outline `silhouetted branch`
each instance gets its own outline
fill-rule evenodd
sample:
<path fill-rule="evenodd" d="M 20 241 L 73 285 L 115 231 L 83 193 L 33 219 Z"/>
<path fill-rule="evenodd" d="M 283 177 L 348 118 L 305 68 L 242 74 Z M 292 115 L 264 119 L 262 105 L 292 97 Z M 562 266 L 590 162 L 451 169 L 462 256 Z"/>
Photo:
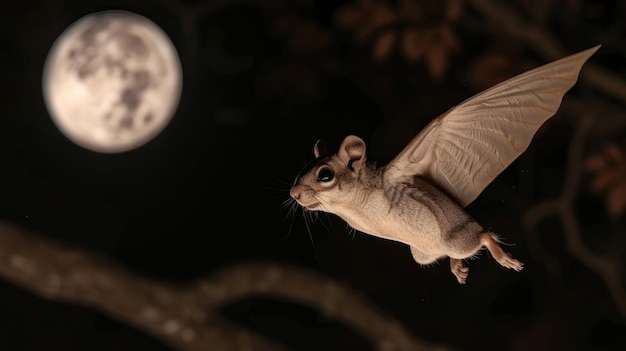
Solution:
<path fill-rule="evenodd" d="M 523 217 L 523 223 L 527 230 L 532 233 L 537 223 L 542 219 L 553 215 L 558 216 L 563 227 L 568 251 L 581 262 L 601 276 L 621 313 L 626 316 L 626 295 L 621 276 L 622 267 L 619 261 L 613 258 L 610 253 L 596 254 L 585 245 L 580 228 L 576 220 L 574 209 L 575 197 L 578 192 L 583 169 L 582 164 L 586 136 L 592 129 L 597 132 L 600 127 L 606 132 L 617 127 L 624 128 L 625 124 L 623 110 L 606 102 L 599 102 L 589 98 L 585 99 L 566 98 L 563 108 L 573 110 L 577 119 L 574 123 L 577 127 L 570 144 L 565 183 L 561 195 L 556 199 L 545 200 L 530 208 Z M 468 0 L 468 2 L 490 22 L 492 28 L 496 28 L 522 41 L 551 61 L 570 54 L 544 26 L 536 25 L 524 19 L 507 2 L 490 0 Z M 611 97 L 617 98 L 626 104 L 626 82 L 614 74 L 594 63 L 591 59 L 581 72 L 581 83 L 600 90 Z M 558 266 L 535 241 L 535 252 L 549 263 L 549 272 L 554 275 Z M 598 123 L 601 118 L 602 123 Z"/>
<path fill-rule="evenodd" d="M 233 57 L 224 51 L 221 38 L 212 38 L 207 45 L 211 48 L 205 52 L 202 51 L 202 34 L 199 26 L 199 22 L 206 17 L 228 8 L 239 5 L 258 5 L 258 3 L 250 0 L 220 0 L 202 1 L 196 4 L 190 5 L 183 4 L 175 0 L 161 0 L 161 2 L 166 9 L 179 17 L 183 36 L 184 47 L 187 52 L 190 61 L 194 66 L 199 59 L 203 59 L 219 70 L 229 74 L 237 73 L 249 69 L 253 63 L 252 57 L 246 56 Z"/>
<path fill-rule="evenodd" d="M 572 54 L 562 46 L 552 33 L 540 26 L 525 20 L 505 1 L 483 0 L 467 0 L 470 4 L 491 22 L 493 28 L 498 28 L 498 31 L 502 31 L 524 42 L 529 46 L 548 59 L 553 60 Z M 585 66 L 581 73 L 581 80 L 593 88 L 599 89 L 608 95 L 617 98 L 626 104 L 626 82 L 617 75 L 598 65 L 590 60 Z M 594 45 L 603 43 L 594 43 Z"/>
<path fill-rule="evenodd" d="M 92 253 L 55 243 L 4 222 L 0 222 L 0 276 L 45 298 L 92 307 L 148 333 L 177 349 L 193 351 L 208 350 L 274 350 L 278 351 L 286 349 L 259 335 L 228 323 L 219 316 L 219 309 L 226 304 L 255 295 L 277 296 L 321 310 L 329 317 L 338 319 L 370 340 L 377 350 L 450 350 L 446 347 L 431 345 L 410 335 L 402 325 L 376 308 L 357 292 L 330 279 L 305 269 L 276 264 L 251 263 L 227 268 L 189 286 L 177 286 L 163 282 L 151 281 L 133 274 L 111 261 Z"/>
<path fill-rule="evenodd" d="M 585 141 L 589 130 L 593 123 L 591 115 L 587 114 L 580 118 L 570 144 L 568 155 L 568 166 L 565 173 L 566 177 L 561 195 L 556 199 L 545 200 L 530 208 L 523 217 L 523 223 L 527 230 L 532 231 L 539 221 L 544 218 L 555 215 L 559 217 L 565 234 L 565 242 L 568 252 L 596 273 L 604 280 L 608 290 L 621 313 L 626 317 L 626 293 L 622 280 L 622 267 L 619 260 L 613 258 L 611 252 L 598 254 L 589 249 L 584 243 L 574 210 L 574 203 L 579 187 L 583 169 L 582 164 Z"/>
<path fill-rule="evenodd" d="M 201 18 L 219 10 L 226 8 L 233 5 L 233 1 L 223 0 L 204 1 L 194 5 L 186 5 L 174 0 L 161 0 L 161 2 L 167 10 L 177 15 L 180 19 L 185 44 L 190 56 L 195 57 L 199 54 L 198 22 Z"/>

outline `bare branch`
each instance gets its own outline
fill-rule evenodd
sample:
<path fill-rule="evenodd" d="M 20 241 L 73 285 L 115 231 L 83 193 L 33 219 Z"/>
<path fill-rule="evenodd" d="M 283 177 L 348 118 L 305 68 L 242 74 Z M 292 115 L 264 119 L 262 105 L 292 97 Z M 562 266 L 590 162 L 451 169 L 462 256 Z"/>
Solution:
<path fill-rule="evenodd" d="M 0 276 L 32 292 L 49 299 L 91 307 L 151 334 L 165 343 L 180 350 L 197 351 L 209 349 L 222 350 L 240 350 L 244 349 L 265 350 L 282 350 L 279 346 L 253 333 L 227 325 L 218 319 L 207 320 L 210 316 L 205 311 L 204 305 L 198 304 L 197 294 L 192 290 L 160 282 L 154 282 L 132 274 L 113 262 L 93 254 L 63 246 L 27 232 L 5 222 L 0 222 Z"/>
<path fill-rule="evenodd" d="M 522 221 L 528 231 L 533 231 L 533 229 L 540 220 L 548 216 L 557 215 L 561 221 L 565 235 L 565 242 L 568 252 L 603 278 L 608 290 L 622 315 L 626 316 L 626 292 L 623 286 L 622 277 L 622 267 L 618 260 L 613 259 L 612 253 L 596 253 L 585 246 L 580 229 L 577 222 L 574 210 L 574 203 L 579 187 L 583 169 L 582 164 L 584 147 L 587 134 L 592 125 L 592 114 L 579 119 L 576 130 L 571 140 L 568 155 L 568 166 L 566 172 L 566 178 L 561 195 L 556 199 L 545 200 L 530 208 L 526 213 Z"/>
<path fill-rule="evenodd" d="M 305 304 L 322 311 L 331 318 L 336 318 L 366 337 L 380 350 L 451 350 L 446 347 L 433 345 L 415 338 L 399 323 L 376 308 L 357 292 L 330 279 L 305 269 L 276 264 L 251 263 L 228 268 L 188 286 L 177 286 L 164 282 L 151 281 L 133 274 L 111 261 L 92 253 L 51 242 L 8 223 L 0 221 L 0 276 L 45 298 L 92 307 L 148 333 L 177 349 L 193 351 L 208 350 L 286 350 L 273 342 L 257 334 L 229 324 L 220 317 L 219 310 L 226 304 L 255 295 L 279 296 L 295 302 Z"/>
<path fill-rule="evenodd" d="M 200 290 L 205 293 L 205 297 L 211 300 L 214 306 L 225 304 L 233 300 L 240 299 L 250 295 L 261 294 L 277 296 L 293 301 L 308 305 L 322 311 L 330 318 L 336 318 L 368 338 L 381 350 L 450 350 L 446 347 L 433 345 L 416 339 L 408 333 L 402 325 L 389 317 L 373 306 L 358 292 L 334 281 L 305 269 L 275 264 L 244 264 L 223 270 L 207 280 L 200 282 Z M 223 287 L 229 287 L 226 292 Z"/>
<path fill-rule="evenodd" d="M 213 15 L 225 9 L 240 5 L 246 5 L 257 6 L 260 4 L 251 0 L 219 0 L 203 1 L 193 5 L 185 5 L 175 0 L 160 0 L 161 4 L 169 11 L 178 16 L 180 21 L 183 37 L 184 47 L 188 54 L 189 62 L 194 67 L 199 60 L 210 60 L 212 65 L 216 66 L 221 70 L 231 72 L 240 72 L 250 68 L 253 62 L 252 58 L 248 56 L 232 57 L 225 52 L 219 40 L 217 44 L 211 47 L 211 57 L 205 57 L 206 53 L 202 51 L 201 43 L 202 39 L 199 24 L 202 19 L 208 16 Z"/>
<path fill-rule="evenodd" d="M 619 126 L 624 129 L 624 113 L 621 108 L 613 107 L 606 102 L 600 103 L 591 99 L 568 99 L 563 109 L 575 110 L 577 129 L 570 144 L 565 183 L 561 195 L 556 199 L 551 199 L 538 203 L 527 211 L 523 219 L 523 224 L 530 233 L 541 219 L 554 215 L 558 216 L 564 229 L 567 249 L 575 257 L 602 277 L 620 312 L 626 316 L 626 294 L 621 277 L 622 267 L 618 260 L 614 260 L 611 253 L 597 254 L 586 247 L 573 208 L 583 170 L 582 163 L 584 147 L 587 134 L 593 129 Z M 468 0 L 489 22 L 492 26 L 522 41 L 549 59 L 556 59 L 570 54 L 560 44 L 553 34 L 541 27 L 524 19 L 505 2 L 492 0 Z M 582 82 L 626 103 L 626 82 L 613 73 L 589 61 L 581 73 Z M 536 239 L 533 243 L 535 252 L 551 261 L 540 247 Z M 601 123 L 597 123 L 598 116 L 605 117 L 609 115 L 613 118 L 603 118 Z M 554 276 L 554 266 L 550 272 Z M 593 124 L 591 115 L 595 120 Z"/>
<path fill-rule="evenodd" d="M 525 20 L 504 1 L 484 0 L 467 0 L 477 10 L 485 16 L 491 23 L 493 27 L 510 35 L 522 41 L 547 58 L 551 60 L 557 59 L 565 56 L 571 53 L 562 46 L 553 34 L 544 29 L 540 25 L 536 25 Z M 592 62 L 588 62 L 583 70 L 581 74 L 581 79 L 591 87 L 596 88 L 613 97 L 617 98 L 626 104 L 626 82 L 617 75 Z"/>

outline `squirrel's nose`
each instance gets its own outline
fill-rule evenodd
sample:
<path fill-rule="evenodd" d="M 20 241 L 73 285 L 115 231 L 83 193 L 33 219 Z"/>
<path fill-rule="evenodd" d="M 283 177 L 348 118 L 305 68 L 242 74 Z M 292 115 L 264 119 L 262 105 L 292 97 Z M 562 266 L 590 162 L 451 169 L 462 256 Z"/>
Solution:
<path fill-rule="evenodd" d="M 292 189 L 291 187 L 290 192 L 291 197 L 295 199 L 295 200 L 299 200 L 301 196 L 301 192 L 300 192 L 293 188 Z"/>

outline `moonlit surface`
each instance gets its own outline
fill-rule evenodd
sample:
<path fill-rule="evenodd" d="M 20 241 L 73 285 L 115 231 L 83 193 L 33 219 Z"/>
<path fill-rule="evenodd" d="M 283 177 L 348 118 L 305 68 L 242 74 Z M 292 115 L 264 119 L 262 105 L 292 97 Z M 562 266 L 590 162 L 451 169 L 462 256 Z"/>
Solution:
<path fill-rule="evenodd" d="M 165 128 L 177 108 L 182 88 L 182 70 L 178 56 L 172 43 L 163 31 L 152 22 L 144 17 L 126 11 L 105 11 L 85 16 L 67 28 L 55 42 L 47 57 L 43 73 L 43 90 L 45 102 L 55 123 L 66 136 L 78 145 L 97 152 L 111 153 L 128 151 L 147 143 Z"/>

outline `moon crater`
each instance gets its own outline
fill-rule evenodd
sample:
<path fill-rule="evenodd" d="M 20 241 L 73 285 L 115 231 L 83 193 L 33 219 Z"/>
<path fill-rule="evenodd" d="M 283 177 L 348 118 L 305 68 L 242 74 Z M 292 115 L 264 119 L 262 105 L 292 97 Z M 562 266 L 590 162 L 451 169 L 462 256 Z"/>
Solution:
<path fill-rule="evenodd" d="M 67 137 L 78 145 L 94 151 L 110 153 L 128 151 L 144 144 L 153 138 L 165 128 L 177 108 L 182 88 L 182 71 L 179 59 L 173 44 L 162 30 L 146 18 L 129 12 L 117 11 L 107 11 L 89 15 L 80 19 L 65 30 L 54 44 L 46 60 L 43 78 L 44 99 L 54 122 Z"/>

